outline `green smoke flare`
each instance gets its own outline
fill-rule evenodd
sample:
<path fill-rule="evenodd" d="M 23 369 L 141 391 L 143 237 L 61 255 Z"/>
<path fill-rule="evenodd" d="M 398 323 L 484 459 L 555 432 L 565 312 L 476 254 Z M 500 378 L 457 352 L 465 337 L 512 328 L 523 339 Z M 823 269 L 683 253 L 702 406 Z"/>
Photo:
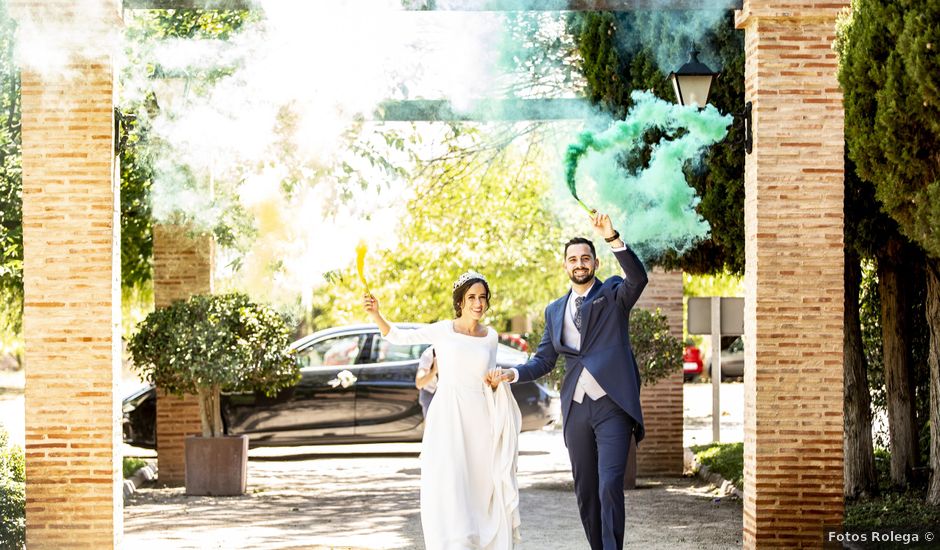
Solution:
<path fill-rule="evenodd" d="M 689 161 L 696 165 L 708 147 L 724 138 L 733 118 L 729 115 L 723 115 L 710 105 L 700 111 L 693 107 L 684 107 L 658 99 L 649 92 L 633 91 L 634 105 L 623 121 L 618 121 L 602 132 L 582 132 L 574 143 L 568 146 L 565 158 L 566 183 L 576 199 L 578 168 L 592 180 L 596 198 L 591 198 L 602 212 L 609 212 L 625 239 L 644 261 L 653 258 L 667 250 L 682 252 L 709 233 L 710 225 L 694 210 L 700 199 L 686 181 L 683 168 Z M 643 135 L 651 128 L 658 128 L 666 135 L 652 147 L 648 167 L 634 173 L 624 169 L 620 161 L 623 154 L 643 145 Z"/>

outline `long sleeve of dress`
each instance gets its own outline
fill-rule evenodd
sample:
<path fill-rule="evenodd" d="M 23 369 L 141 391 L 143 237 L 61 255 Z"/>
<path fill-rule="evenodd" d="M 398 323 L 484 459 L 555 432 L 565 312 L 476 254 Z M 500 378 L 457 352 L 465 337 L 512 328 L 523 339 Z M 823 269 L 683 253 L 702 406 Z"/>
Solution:
<path fill-rule="evenodd" d="M 412 329 L 405 329 L 392 325 L 390 331 L 383 337 L 392 344 L 400 345 L 415 344 L 436 344 L 441 337 L 443 329 L 447 327 L 443 324 L 450 321 L 441 321 L 436 323 L 418 328 Z"/>

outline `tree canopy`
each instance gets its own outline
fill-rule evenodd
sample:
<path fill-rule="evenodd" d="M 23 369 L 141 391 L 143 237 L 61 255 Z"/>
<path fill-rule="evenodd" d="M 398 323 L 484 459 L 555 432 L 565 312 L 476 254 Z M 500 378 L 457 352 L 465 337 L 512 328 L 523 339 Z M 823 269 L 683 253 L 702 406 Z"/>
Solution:
<path fill-rule="evenodd" d="M 538 162 L 546 154 L 535 137 L 514 139 L 526 130 L 507 129 L 514 140 L 510 146 L 500 140 L 496 130 L 456 124 L 443 141 L 446 152 L 431 161 L 413 183 L 413 194 L 407 197 L 408 220 L 399 226 L 396 245 L 392 249 L 370 252 L 365 264 L 371 292 L 379 299 L 388 318 L 396 322 L 429 322 L 453 317 L 452 284 L 462 272 L 471 269 L 486 275 L 493 296 L 487 318 L 498 328 L 505 326 L 512 316 L 539 312 L 564 288 L 565 280 L 561 267 L 562 245 L 570 235 L 552 209 L 550 185 Z M 318 327 L 365 318 L 360 306 L 363 289 L 351 269 L 331 276 L 329 284 L 315 291 L 314 307 L 319 313 L 313 324 Z M 453 148 L 459 140 L 465 146 Z"/>
<path fill-rule="evenodd" d="M 628 38 L 638 32 L 639 26 L 660 25 L 663 32 L 644 30 L 646 34 L 655 34 L 665 41 L 678 41 L 676 37 L 665 31 L 664 19 L 644 19 L 635 12 L 608 13 L 604 12 L 585 12 L 573 15 L 569 22 L 569 31 L 573 34 L 582 59 L 580 69 L 587 83 L 587 95 L 592 101 L 610 111 L 615 117 L 622 118 L 633 104 L 630 95 L 633 90 L 649 90 L 662 99 L 674 102 L 674 93 L 666 75 L 657 65 L 657 58 L 650 44 L 640 44 Z M 744 274 L 744 158 L 743 129 L 736 123 L 723 141 L 711 147 L 700 166 L 687 166 L 686 177 L 701 199 L 697 210 L 711 226 L 711 237 L 701 241 L 680 257 L 668 252 L 654 262 L 660 265 L 699 274 L 726 271 L 736 274 Z M 733 17 L 731 13 L 706 32 L 697 46 L 715 57 L 722 68 L 720 77 L 712 87 L 708 101 L 726 114 L 741 111 L 744 104 L 744 64 L 743 35 L 733 27 Z M 649 148 L 626 156 L 623 161 L 626 166 L 641 165 L 649 160 Z M 653 132 L 648 137 L 648 143 L 658 141 L 661 136 Z M 677 69 L 686 58 L 675 60 Z M 678 44 L 676 50 L 688 45 Z"/>
<path fill-rule="evenodd" d="M 940 65 L 935 50 L 940 42 L 940 4 L 927 0 L 900 3 L 876 0 L 854 0 L 851 16 L 842 27 L 838 44 L 841 60 L 839 77 L 844 91 L 845 129 L 848 152 L 860 177 L 874 184 L 875 194 L 882 207 L 897 223 L 902 233 L 921 246 L 933 257 L 940 258 L 940 119 Z"/>
<path fill-rule="evenodd" d="M 839 79 L 844 92 L 845 130 L 848 153 L 859 176 L 873 184 L 875 197 L 903 235 L 921 247 L 927 256 L 921 280 L 926 279 L 925 317 L 929 332 L 928 357 L 930 408 L 930 463 L 933 471 L 928 492 L 928 503 L 940 504 L 940 406 L 940 252 L 940 121 L 940 69 L 934 49 L 940 34 L 940 5 L 931 0 L 912 0 L 898 3 L 884 0 L 853 0 L 851 13 L 840 23 L 837 43 L 840 59 Z M 920 271 L 905 265 L 905 273 L 911 278 Z M 891 232 L 893 223 L 876 230 Z"/>

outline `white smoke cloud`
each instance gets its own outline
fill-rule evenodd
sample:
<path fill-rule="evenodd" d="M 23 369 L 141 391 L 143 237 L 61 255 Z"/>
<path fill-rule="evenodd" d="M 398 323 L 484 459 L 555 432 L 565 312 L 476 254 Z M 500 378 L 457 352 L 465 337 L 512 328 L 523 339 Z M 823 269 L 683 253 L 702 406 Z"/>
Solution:
<path fill-rule="evenodd" d="M 213 67 L 232 67 L 232 73 L 209 87 L 197 76 L 156 98 L 162 108 L 152 121 L 153 133 L 172 149 L 170 157 L 155 164 L 154 214 L 164 221 L 183 211 L 194 224 L 209 229 L 229 210 L 218 201 L 236 195 L 258 230 L 253 244 L 240 260 L 241 269 L 228 280 L 254 293 L 279 298 L 321 282 L 324 273 L 349 265 L 361 237 L 376 246 L 391 246 L 408 192 L 408 182 L 394 179 L 348 149 L 351 144 L 367 145 L 391 162 L 408 170 L 408 157 L 367 135 L 377 127 L 365 123 L 366 137 L 350 131 L 359 117 L 369 118 L 383 99 L 446 98 L 458 106 L 492 94 L 501 76 L 497 68 L 502 17 L 491 13 L 476 14 L 404 12 L 398 0 L 356 4 L 263 0 L 263 20 L 226 40 L 169 40 L 148 44 L 141 54 L 170 76 L 201 75 Z M 125 83 L 124 98 L 141 98 L 155 83 L 141 65 Z M 365 190 L 347 184 L 339 165 L 358 171 L 358 178 L 369 183 Z"/>

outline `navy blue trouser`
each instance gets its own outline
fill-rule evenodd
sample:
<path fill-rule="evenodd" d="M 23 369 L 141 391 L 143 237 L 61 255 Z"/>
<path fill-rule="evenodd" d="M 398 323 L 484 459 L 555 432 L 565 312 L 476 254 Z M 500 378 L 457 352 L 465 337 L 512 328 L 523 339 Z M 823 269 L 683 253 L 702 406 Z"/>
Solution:
<path fill-rule="evenodd" d="M 566 420 L 566 440 L 571 462 L 577 500 L 583 526 L 592 550 L 618 550 L 623 548 L 625 521 L 625 511 L 623 481 L 628 457 L 630 438 L 634 429 L 634 420 L 606 395 L 595 402 L 585 395 L 582 403 L 572 402 Z"/>

